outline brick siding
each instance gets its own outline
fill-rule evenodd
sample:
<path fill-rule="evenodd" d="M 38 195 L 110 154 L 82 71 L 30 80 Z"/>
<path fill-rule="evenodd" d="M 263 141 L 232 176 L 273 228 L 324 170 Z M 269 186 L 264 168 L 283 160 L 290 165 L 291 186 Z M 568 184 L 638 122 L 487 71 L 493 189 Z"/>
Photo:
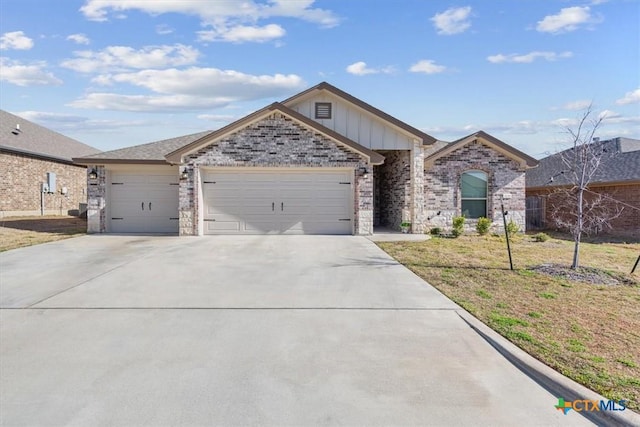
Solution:
<path fill-rule="evenodd" d="M 364 157 L 348 148 L 342 146 L 320 134 L 308 129 L 280 113 L 275 113 L 201 149 L 184 160 L 188 163 L 189 179 L 181 181 L 179 193 L 180 235 L 196 235 L 199 211 L 197 204 L 199 168 L 212 166 L 291 167 L 344 167 L 353 168 L 355 177 L 354 216 L 356 234 L 371 234 L 373 230 L 373 174 Z M 361 167 L 369 167 L 369 172 L 366 177 L 354 172 Z"/>
<path fill-rule="evenodd" d="M 627 205 L 623 207 L 622 213 L 618 218 L 611 220 L 611 229 L 607 228 L 603 230 L 603 234 L 640 238 L 640 183 L 627 185 L 595 186 L 589 187 L 589 190 L 597 193 L 605 194 Z M 526 189 L 526 197 L 537 196 L 544 198 L 544 215 L 543 220 L 545 229 L 556 229 L 552 216 L 553 203 L 550 199 L 550 195 L 554 189 Z"/>
<path fill-rule="evenodd" d="M 411 185 L 411 176 L 410 151 L 406 150 L 395 150 L 391 151 L 379 151 L 385 158 L 385 164 L 375 167 L 375 191 L 376 195 L 375 204 L 375 210 L 376 224 L 381 226 L 399 230 L 401 222 L 404 220 L 411 222 L 411 198 L 412 194 Z"/>
<path fill-rule="evenodd" d="M 425 226 L 426 231 L 435 226 L 449 230 L 452 225 L 452 218 L 461 214 L 460 180 L 463 173 L 470 170 L 479 170 L 488 174 L 488 184 L 487 217 L 492 220 L 494 229 L 499 230 L 503 228 L 503 224 L 500 209 L 501 195 L 508 194 L 504 201 L 504 207 L 508 212 L 507 221 L 512 220 L 518 224 L 521 230 L 525 231 L 525 173 L 520 164 L 488 146 L 476 141 L 468 144 L 436 160 L 432 164 L 426 163 L 424 172 L 425 176 L 425 203 L 427 208 Z M 473 227 L 474 221 L 466 221 L 468 229 Z"/>
<path fill-rule="evenodd" d="M 47 180 L 47 172 L 52 172 L 56 174 L 56 193 L 44 193 L 44 213 L 48 215 L 79 215 L 80 204 L 85 204 L 87 200 L 86 175 L 86 168 L 82 166 L 71 165 L 12 153 L 0 152 L 1 173 L 0 182 L 0 216 L 25 215 L 41 215 L 41 184 Z M 62 194 L 62 187 L 67 187 L 67 195 Z"/>

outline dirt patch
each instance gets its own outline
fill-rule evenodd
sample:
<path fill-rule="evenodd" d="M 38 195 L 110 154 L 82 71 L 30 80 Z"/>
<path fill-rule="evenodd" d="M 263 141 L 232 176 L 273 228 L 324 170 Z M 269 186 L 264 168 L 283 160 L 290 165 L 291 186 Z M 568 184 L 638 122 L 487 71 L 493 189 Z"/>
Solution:
<path fill-rule="evenodd" d="M 572 269 L 568 266 L 564 265 L 549 263 L 551 264 L 543 264 L 530 268 L 530 270 L 550 276 L 597 285 L 609 285 L 634 284 L 629 279 L 620 275 L 606 271 L 602 269 L 590 267 L 581 267 L 576 269 Z"/>
<path fill-rule="evenodd" d="M 36 217 L 10 217 L 0 219 L 0 252 L 18 248 L 59 240 L 82 235 L 86 233 L 87 224 L 86 219 L 68 216 L 40 216 Z"/>

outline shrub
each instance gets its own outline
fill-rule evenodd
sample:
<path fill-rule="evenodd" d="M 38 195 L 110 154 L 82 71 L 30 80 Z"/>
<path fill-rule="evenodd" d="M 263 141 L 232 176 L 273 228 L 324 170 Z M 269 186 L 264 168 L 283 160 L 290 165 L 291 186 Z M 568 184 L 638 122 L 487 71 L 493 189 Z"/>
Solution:
<path fill-rule="evenodd" d="M 483 235 L 487 234 L 491 226 L 492 222 L 488 218 L 484 217 L 480 217 L 477 222 L 476 226 L 476 230 L 478 234 Z"/>
<path fill-rule="evenodd" d="M 511 219 L 507 225 L 507 230 L 506 230 L 509 236 L 513 236 L 514 235 L 520 231 L 520 229 L 519 225 L 512 220 Z"/>
<path fill-rule="evenodd" d="M 434 236 L 438 236 L 442 234 L 442 232 L 441 228 L 437 227 L 433 227 L 435 228 L 431 228 L 431 231 L 430 229 L 429 233 Z"/>
<path fill-rule="evenodd" d="M 461 216 L 456 216 L 458 217 L 453 217 L 453 223 L 452 234 L 454 237 L 458 237 L 463 234 L 464 230 L 465 217 Z"/>
<path fill-rule="evenodd" d="M 544 242 L 548 240 L 549 238 L 549 236 L 545 233 L 541 232 L 534 235 L 533 236 L 533 240 L 536 242 Z"/>

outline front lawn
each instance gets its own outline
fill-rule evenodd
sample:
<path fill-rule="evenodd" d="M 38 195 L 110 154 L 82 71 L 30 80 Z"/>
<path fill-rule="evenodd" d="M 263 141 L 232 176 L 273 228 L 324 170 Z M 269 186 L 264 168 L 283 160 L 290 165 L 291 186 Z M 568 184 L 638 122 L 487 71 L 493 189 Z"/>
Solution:
<path fill-rule="evenodd" d="M 27 246 L 35 245 L 82 235 L 86 233 L 87 225 L 86 219 L 68 216 L 34 216 L 32 217 L 12 217 L 0 218 L 0 252 Z"/>
<path fill-rule="evenodd" d="M 640 266 L 632 277 L 629 273 L 640 252 L 640 243 L 582 243 L 581 266 L 596 268 L 584 271 L 584 278 L 577 275 L 559 276 L 557 265 L 570 265 L 573 247 L 572 241 L 553 238 L 545 242 L 535 242 L 531 236 L 518 236 L 511 242 L 515 271 L 510 271 L 504 236 L 465 236 L 456 239 L 436 238 L 422 242 L 379 243 L 380 247 L 486 324 L 535 357 L 567 376 L 608 398 L 627 400 L 629 408 L 640 410 Z"/>

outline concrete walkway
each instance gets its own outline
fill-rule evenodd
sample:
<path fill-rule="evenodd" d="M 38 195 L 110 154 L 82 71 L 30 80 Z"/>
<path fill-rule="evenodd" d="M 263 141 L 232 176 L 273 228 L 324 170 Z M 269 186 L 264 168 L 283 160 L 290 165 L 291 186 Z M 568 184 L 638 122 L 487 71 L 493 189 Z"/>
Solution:
<path fill-rule="evenodd" d="M 458 315 L 459 307 L 392 259 L 366 238 L 329 236 L 247 236 L 191 238 L 136 236 L 88 236 L 0 253 L 0 413 L 0 425 L 187 425 L 589 425 L 587 420 L 571 410 L 567 415 L 553 408 L 558 399 L 508 362 Z"/>

